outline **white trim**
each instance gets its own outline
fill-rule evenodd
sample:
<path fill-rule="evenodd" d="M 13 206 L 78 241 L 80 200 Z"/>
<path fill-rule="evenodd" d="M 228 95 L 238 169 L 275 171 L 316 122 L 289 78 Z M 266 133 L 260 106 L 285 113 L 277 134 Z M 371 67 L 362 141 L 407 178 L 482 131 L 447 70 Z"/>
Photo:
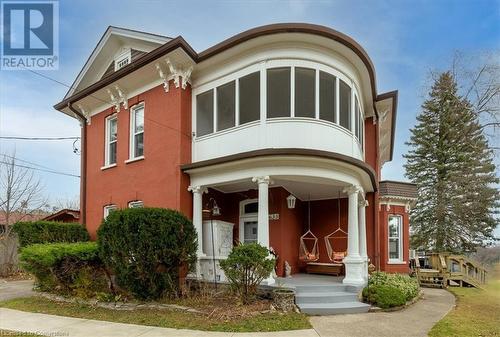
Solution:
<path fill-rule="evenodd" d="M 398 214 L 389 214 L 388 216 L 387 229 L 387 236 L 388 252 L 387 250 L 388 263 L 398 264 L 402 264 L 404 262 L 403 259 L 403 228 L 404 230 L 403 216 Z M 397 239 L 398 241 L 398 245 L 399 257 L 397 258 L 390 258 L 390 246 L 391 238 L 393 239 Z M 390 234 L 390 224 L 391 218 L 395 218 L 399 219 L 398 226 L 399 226 L 398 231 L 398 237 L 391 237 Z"/>
<path fill-rule="evenodd" d="M 146 159 L 145 158 L 144 156 L 139 156 L 137 157 L 125 160 L 124 163 L 127 164 L 142 160 Z"/>
<path fill-rule="evenodd" d="M 106 219 L 108 215 L 109 215 L 112 210 L 114 210 L 118 209 L 118 206 L 114 204 L 108 204 L 110 205 L 105 205 L 103 208 L 103 219 Z"/>
<path fill-rule="evenodd" d="M 408 264 L 408 262 L 407 261 L 395 260 L 389 260 L 387 263 L 387 264 L 392 265 L 397 265 Z"/>
<path fill-rule="evenodd" d="M 144 202 L 140 200 L 134 200 L 136 201 L 132 201 L 128 202 L 128 208 L 143 208 L 144 206 Z"/>
<path fill-rule="evenodd" d="M 293 118 L 295 117 L 295 71 L 296 67 L 291 65 L 290 70 L 290 114 L 289 116 Z M 282 117 L 277 117 L 280 118 Z"/>
<path fill-rule="evenodd" d="M 112 143 L 116 143 L 117 144 L 118 138 L 118 117 L 116 113 L 106 117 L 105 122 L 105 142 L 104 140 L 105 148 L 105 155 L 103 168 L 108 168 L 116 166 L 118 160 L 117 155 L 117 145 L 116 147 L 115 152 L 116 160 L 114 163 L 110 163 L 110 153 L 109 148 Z M 112 141 L 110 141 L 110 125 L 112 120 L 116 120 L 117 135 L 116 140 Z"/>
<path fill-rule="evenodd" d="M 245 213 L 244 211 L 244 207 L 248 204 L 254 203 L 258 203 L 258 198 L 255 198 L 251 199 L 247 199 L 240 201 L 239 209 L 240 211 L 239 213 L 240 217 L 251 216 L 257 215 L 257 212 L 251 213 Z"/>
<path fill-rule="evenodd" d="M 143 154 L 139 156 L 135 156 L 135 136 L 136 136 L 142 133 L 143 135 L 143 148 L 144 146 L 145 122 L 145 106 L 144 102 L 141 102 L 130 108 L 129 123 L 130 128 L 129 129 L 129 159 L 125 161 L 126 163 L 138 160 L 144 159 L 144 147 L 143 150 Z M 141 109 L 143 110 L 143 131 L 135 133 L 135 116 L 136 112 Z"/>
<path fill-rule="evenodd" d="M 244 244 L 244 222 L 248 221 L 249 222 L 250 221 L 258 223 L 258 212 L 250 213 L 245 213 L 244 210 L 245 205 L 253 203 L 258 203 L 258 198 L 254 198 L 252 199 L 248 199 L 240 201 L 239 206 L 239 230 L 238 237 L 240 242 Z M 257 225 L 257 231 L 259 230 Z M 258 239 L 258 235 L 257 238 L 256 243 Z"/>
<path fill-rule="evenodd" d="M 110 165 L 104 166 L 103 166 L 99 169 L 103 170 L 106 170 L 117 166 L 117 164 L 115 163 Z"/>

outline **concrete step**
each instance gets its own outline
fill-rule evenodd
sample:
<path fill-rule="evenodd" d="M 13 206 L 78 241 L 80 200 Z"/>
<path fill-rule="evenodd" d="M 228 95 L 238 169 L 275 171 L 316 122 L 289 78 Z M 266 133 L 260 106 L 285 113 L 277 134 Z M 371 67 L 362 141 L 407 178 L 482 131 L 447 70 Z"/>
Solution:
<path fill-rule="evenodd" d="M 321 293 L 329 292 L 336 292 L 355 291 L 355 287 L 353 287 L 338 283 L 340 284 L 324 285 L 299 285 L 295 287 L 296 292 L 297 294 L 302 293 L 316 292 L 314 293 L 323 292 Z"/>
<path fill-rule="evenodd" d="M 310 303 L 329 303 L 350 302 L 354 302 L 358 300 L 358 297 L 356 293 L 342 291 L 340 292 L 300 292 L 296 294 L 295 299 L 297 304 Z"/>
<path fill-rule="evenodd" d="M 369 311 L 370 305 L 356 301 L 348 301 L 350 302 L 328 303 L 311 303 L 297 304 L 297 305 L 303 313 L 310 315 L 329 315 L 342 314 L 365 313 Z"/>

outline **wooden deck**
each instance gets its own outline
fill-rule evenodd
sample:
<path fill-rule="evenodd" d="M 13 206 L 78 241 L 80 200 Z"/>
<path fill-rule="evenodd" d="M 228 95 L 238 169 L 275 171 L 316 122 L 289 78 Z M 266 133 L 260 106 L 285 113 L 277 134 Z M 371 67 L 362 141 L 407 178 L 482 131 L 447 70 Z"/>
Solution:
<path fill-rule="evenodd" d="M 414 263 L 414 268 L 421 286 L 444 288 L 448 286 L 473 287 L 480 288 L 486 283 L 487 277 L 487 271 L 485 267 L 473 260 L 461 255 L 456 255 L 449 253 L 433 253 L 426 256 L 427 265 L 426 268 L 421 268 L 419 263 Z"/>

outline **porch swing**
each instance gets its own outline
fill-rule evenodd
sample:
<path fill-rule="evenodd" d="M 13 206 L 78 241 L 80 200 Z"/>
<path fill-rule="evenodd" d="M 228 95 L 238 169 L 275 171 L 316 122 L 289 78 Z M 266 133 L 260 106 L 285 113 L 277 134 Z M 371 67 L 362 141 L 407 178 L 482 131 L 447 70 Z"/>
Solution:
<path fill-rule="evenodd" d="M 338 208 L 338 222 L 337 220 L 338 227 L 331 233 L 324 237 L 325 245 L 327 250 L 327 254 L 330 261 L 337 264 L 343 264 L 343 260 L 347 255 L 347 251 L 336 251 L 335 249 L 334 240 L 342 240 L 348 238 L 348 233 L 341 228 L 340 215 L 340 194 L 339 192 L 337 210 Z"/>
<path fill-rule="evenodd" d="M 312 262 L 308 263 L 306 269 L 307 273 L 312 274 L 327 274 L 336 276 L 340 276 L 344 272 L 344 268 L 343 259 L 347 255 L 345 251 L 343 252 L 338 252 L 334 250 L 335 246 L 333 240 L 347 239 L 347 232 L 342 229 L 340 223 L 340 195 L 339 193 L 338 202 L 338 227 L 332 232 L 326 236 L 324 238 L 326 248 L 328 257 L 331 262 L 330 263 Z"/>
<path fill-rule="evenodd" d="M 305 262 L 313 262 L 319 260 L 318 239 L 311 230 L 310 223 L 310 200 L 308 200 L 308 229 L 300 238 L 299 256 L 299 260 Z"/>

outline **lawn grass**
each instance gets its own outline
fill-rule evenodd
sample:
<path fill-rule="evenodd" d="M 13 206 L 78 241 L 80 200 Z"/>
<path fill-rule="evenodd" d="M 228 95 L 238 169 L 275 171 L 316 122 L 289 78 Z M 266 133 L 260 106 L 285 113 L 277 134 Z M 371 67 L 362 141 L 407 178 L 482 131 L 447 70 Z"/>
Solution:
<path fill-rule="evenodd" d="M 457 297 L 457 304 L 455 309 L 453 310 L 433 327 L 429 334 L 430 337 L 470 336 L 500 336 L 500 265 L 496 265 L 489 275 L 487 284 L 483 289 L 451 287 L 447 288 Z"/>
<path fill-rule="evenodd" d="M 211 319 L 205 315 L 201 314 L 172 310 L 144 309 L 138 309 L 131 311 L 123 311 L 107 309 L 81 304 L 58 302 L 35 296 L 34 297 L 14 299 L 0 303 L 0 307 L 32 312 L 80 318 L 161 327 L 215 331 L 238 332 L 258 332 L 305 329 L 312 328 L 306 315 L 297 313 L 264 313 L 251 317 L 222 321 Z"/>

